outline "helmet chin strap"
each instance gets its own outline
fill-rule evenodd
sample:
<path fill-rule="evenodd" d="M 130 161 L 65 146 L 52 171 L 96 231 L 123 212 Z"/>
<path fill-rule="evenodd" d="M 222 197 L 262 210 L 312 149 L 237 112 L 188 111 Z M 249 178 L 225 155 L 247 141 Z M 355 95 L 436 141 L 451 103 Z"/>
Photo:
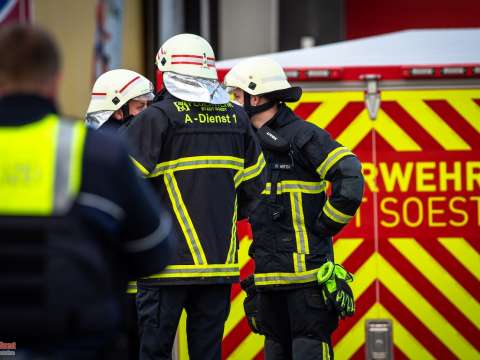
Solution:
<path fill-rule="evenodd" d="M 129 108 L 128 101 L 123 105 L 122 106 L 121 108 L 123 116 L 122 122 L 123 121 L 130 116 L 129 112 Z"/>
<path fill-rule="evenodd" d="M 247 114 L 251 117 L 255 115 L 265 111 L 273 107 L 278 102 L 274 101 L 270 101 L 261 105 L 256 106 L 252 106 L 250 102 L 251 96 L 251 95 L 244 91 L 244 108 Z"/>

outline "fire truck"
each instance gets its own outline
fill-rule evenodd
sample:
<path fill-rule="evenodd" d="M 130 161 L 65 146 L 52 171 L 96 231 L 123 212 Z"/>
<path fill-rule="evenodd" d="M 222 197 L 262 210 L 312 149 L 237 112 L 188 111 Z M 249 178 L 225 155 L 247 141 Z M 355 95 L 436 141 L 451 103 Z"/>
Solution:
<path fill-rule="evenodd" d="M 356 315 L 342 322 L 333 337 L 335 356 L 340 359 L 384 358 L 381 351 L 375 352 L 375 345 L 391 343 L 390 350 L 396 359 L 480 359 L 480 29 L 433 30 L 410 30 L 310 48 L 269 54 L 283 66 L 291 83 L 303 87 L 302 99 L 290 106 L 301 117 L 325 129 L 343 145 L 352 149 L 362 162 L 366 185 L 362 206 L 352 221 L 334 241 L 335 260 L 356 275 L 352 286 L 356 299 Z M 250 332 L 243 310 L 244 294 L 238 285 L 234 285 L 231 296 L 231 312 L 226 324 L 223 342 L 223 359 L 263 359 L 263 337 Z M 239 257 L 242 279 L 252 273 L 254 265 L 246 253 L 252 240 L 248 223 L 238 223 Z M 180 331 L 178 341 L 178 359 L 188 359 L 184 332 Z M 239 59 L 217 62 L 221 78 Z M 388 325 L 386 329 L 368 327 L 375 319 Z M 373 332 L 373 345 L 368 347 L 369 330 Z"/>

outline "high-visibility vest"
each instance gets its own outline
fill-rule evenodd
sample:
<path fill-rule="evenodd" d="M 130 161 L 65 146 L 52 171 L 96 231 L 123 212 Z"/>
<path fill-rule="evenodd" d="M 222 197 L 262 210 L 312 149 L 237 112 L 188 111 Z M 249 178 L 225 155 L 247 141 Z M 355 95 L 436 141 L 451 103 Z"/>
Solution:
<path fill-rule="evenodd" d="M 62 215 L 68 212 L 79 193 L 82 174 L 82 160 L 86 129 L 83 123 L 64 120 L 53 114 L 49 114 L 40 120 L 29 124 L 18 126 L 0 126 L 0 216 L 43 216 Z"/>

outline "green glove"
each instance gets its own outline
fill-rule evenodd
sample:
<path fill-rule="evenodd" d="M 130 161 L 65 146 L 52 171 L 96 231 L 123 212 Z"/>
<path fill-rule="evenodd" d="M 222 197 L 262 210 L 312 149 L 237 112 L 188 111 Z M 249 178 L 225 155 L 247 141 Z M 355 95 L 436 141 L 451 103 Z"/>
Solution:
<path fill-rule="evenodd" d="M 355 304 L 352 291 L 348 283 L 353 281 L 353 275 L 340 265 L 329 261 L 328 261 L 321 266 L 317 275 L 318 284 L 322 287 L 322 294 L 327 304 L 331 304 L 336 310 L 338 314 L 342 319 L 348 316 L 353 316 L 355 309 Z"/>

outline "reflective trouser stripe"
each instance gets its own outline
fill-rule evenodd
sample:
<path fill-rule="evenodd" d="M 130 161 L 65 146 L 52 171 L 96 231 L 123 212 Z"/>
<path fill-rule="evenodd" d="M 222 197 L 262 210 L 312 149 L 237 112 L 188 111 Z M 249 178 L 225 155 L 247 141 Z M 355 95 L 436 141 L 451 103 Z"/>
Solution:
<path fill-rule="evenodd" d="M 312 270 L 296 273 L 260 273 L 254 275 L 255 283 L 257 286 L 274 285 L 284 285 L 301 283 L 305 283 L 317 281 L 317 274 L 319 269 Z"/>
<path fill-rule="evenodd" d="M 234 178 L 235 186 L 236 187 L 238 187 L 243 181 L 247 181 L 254 178 L 260 174 L 266 165 L 265 159 L 264 158 L 263 153 L 260 153 L 255 164 L 244 169 L 238 172 L 237 173 Z"/>
<path fill-rule="evenodd" d="M 182 198 L 175 178 L 173 172 L 165 172 L 164 180 L 172 205 L 172 206 L 182 230 L 193 258 L 194 264 L 207 264 L 206 258 L 197 234 Z"/>
<path fill-rule="evenodd" d="M 161 273 L 152 275 L 144 278 L 145 279 L 179 278 L 200 277 L 226 277 L 239 276 L 239 268 L 238 263 L 230 265 L 222 264 L 194 265 L 170 265 L 165 268 Z"/>
<path fill-rule="evenodd" d="M 155 177 L 164 174 L 168 172 L 177 171 L 201 169 L 214 168 L 239 170 L 243 169 L 244 163 L 244 159 L 230 156 L 215 156 L 203 156 L 187 157 L 161 163 L 157 165 L 152 173 L 147 177 Z"/>
<path fill-rule="evenodd" d="M 308 236 L 306 231 L 304 217 L 302 199 L 302 194 L 297 192 L 290 193 L 290 198 L 292 218 L 293 225 L 295 233 L 297 253 L 302 254 L 308 254 L 309 252 Z"/>
<path fill-rule="evenodd" d="M 237 246 L 236 222 L 237 220 L 237 208 L 238 206 L 237 197 L 235 197 L 234 208 L 232 220 L 231 236 L 229 250 L 226 263 L 231 264 L 235 263 L 235 258 Z"/>
<path fill-rule="evenodd" d="M 332 220 L 338 223 L 345 224 L 346 224 L 351 220 L 353 216 L 345 214 L 338 210 L 333 207 L 330 203 L 329 199 L 327 199 L 323 208 L 323 211 L 327 217 L 328 217 Z"/>
<path fill-rule="evenodd" d="M 298 181 L 286 180 L 277 183 L 277 194 L 296 192 L 314 194 L 321 193 L 325 191 L 327 185 L 325 181 L 319 182 L 312 182 Z M 262 193 L 264 195 L 271 195 L 271 184 L 269 181 Z"/>
<path fill-rule="evenodd" d="M 326 158 L 320 165 L 317 169 L 317 172 L 323 180 L 325 178 L 327 174 L 331 167 L 335 165 L 339 160 L 345 157 L 351 155 L 355 156 L 354 155 L 350 150 L 344 147 L 338 147 L 333 150 L 328 154 Z"/>
<path fill-rule="evenodd" d="M 293 259 L 294 269 L 295 273 L 303 272 L 306 271 L 306 265 L 305 254 L 293 253 Z"/>

